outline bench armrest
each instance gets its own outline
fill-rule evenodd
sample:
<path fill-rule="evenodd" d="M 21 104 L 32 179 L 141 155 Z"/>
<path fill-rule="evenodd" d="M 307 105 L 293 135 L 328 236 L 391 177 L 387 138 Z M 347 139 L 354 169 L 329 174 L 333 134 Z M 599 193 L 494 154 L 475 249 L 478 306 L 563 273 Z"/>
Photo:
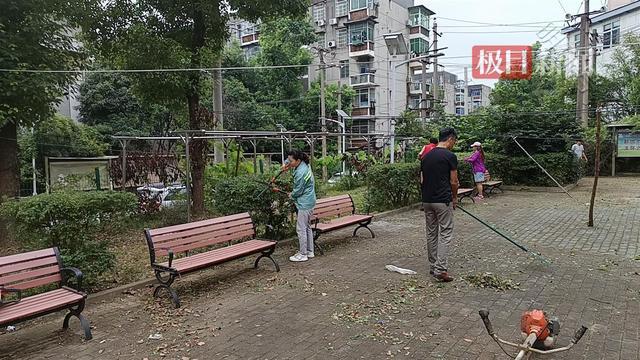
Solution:
<path fill-rule="evenodd" d="M 83 273 L 78 269 L 74 267 L 65 267 L 60 270 L 62 277 L 62 286 L 68 286 L 74 288 L 79 291 L 82 291 L 82 287 Z M 76 278 L 76 285 L 72 286 L 68 281 L 72 278 Z"/>
<path fill-rule="evenodd" d="M 0 306 L 19 302 L 22 298 L 22 292 L 20 289 L 8 288 L 7 288 L 0 286 Z M 17 294 L 17 299 L 4 302 L 2 299 L 2 294 L 5 293 L 13 293 Z"/>
<path fill-rule="evenodd" d="M 168 254 L 168 267 L 171 268 L 173 259 L 174 259 L 174 253 L 172 249 L 168 247 L 163 247 L 161 246 L 156 249 L 165 250 L 167 250 Z"/>

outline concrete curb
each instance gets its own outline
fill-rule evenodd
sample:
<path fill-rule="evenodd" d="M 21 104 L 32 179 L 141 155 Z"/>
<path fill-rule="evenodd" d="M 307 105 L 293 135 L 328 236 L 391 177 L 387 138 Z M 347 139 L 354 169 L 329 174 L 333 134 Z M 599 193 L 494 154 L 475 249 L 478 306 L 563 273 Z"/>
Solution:
<path fill-rule="evenodd" d="M 504 185 L 501 187 L 503 190 L 512 191 L 537 192 L 564 193 L 561 189 L 557 187 L 544 187 L 528 186 L 508 185 Z M 577 184 L 570 184 L 563 186 L 568 192 L 577 186 Z"/>
<path fill-rule="evenodd" d="M 158 281 L 154 278 L 148 278 L 146 279 L 105 290 L 92 294 L 88 294 L 87 304 L 91 305 L 111 299 L 112 299 L 121 295 L 126 291 L 140 289 L 152 285 Z M 382 219 L 419 208 L 420 203 L 416 203 L 408 206 L 379 213 L 374 213 L 374 224 L 376 219 Z M 278 245 L 286 245 L 296 240 L 297 239 L 294 237 L 289 238 L 278 241 Z"/>

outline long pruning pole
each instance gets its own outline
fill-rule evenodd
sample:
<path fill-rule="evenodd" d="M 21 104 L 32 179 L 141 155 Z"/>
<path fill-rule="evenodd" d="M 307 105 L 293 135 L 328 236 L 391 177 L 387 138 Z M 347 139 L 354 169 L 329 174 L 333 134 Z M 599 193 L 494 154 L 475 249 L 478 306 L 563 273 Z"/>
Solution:
<path fill-rule="evenodd" d="M 490 224 L 484 221 L 472 213 L 468 211 L 459 205 L 457 207 L 465 213 L 485 226 L 511 243 L 523 251 L 531 254 L 546 264 L 550 264 L 551 262 L 550 260 L 540 254 L 530 250 L 526 247 L 516 242 L 496 228 Z"/>
<path fill-rule="evenodd" d="M 516 137 L 512 137 L 513 140 L 522 150 L 543 172 L 550 178 L 551 178 L 560 189 L 571 198 L 575 200 L 567 190 L 550 174 L 548 172 L 543 166 L 538 163 L 516 139 Z"/>

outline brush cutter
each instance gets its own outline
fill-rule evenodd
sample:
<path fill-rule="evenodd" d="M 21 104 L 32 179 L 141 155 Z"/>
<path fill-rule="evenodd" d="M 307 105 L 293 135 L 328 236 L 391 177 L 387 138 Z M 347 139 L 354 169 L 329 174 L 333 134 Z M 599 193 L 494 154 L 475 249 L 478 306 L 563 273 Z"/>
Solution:
<path fill-rule="evenodd" d="M 488 333 L 495 341 L 505 354 L 517 360 L 525 360 L 530 359 L 534 354 L 547 355 L 567 351 L 580 341 L 588 328 L 583 326 L 575 332 L 574 336 L 568 345 L 558 348 L 553 348 L 560 330 L 560 322 L 555 318 L 549 318 L 546 313 L 541 310 L 535 310 L 524 312 L 521 318 L 521 331 L 523 342 L 520 344 L 513 343 L 502 339 L 497 336 L 494 331 L 490 320 L 488 310 L 480 310 L 479 314 L 483 322 Z M 511 355 L 503 348 L 503 344 L 520 350 L 515 357 Z"/>

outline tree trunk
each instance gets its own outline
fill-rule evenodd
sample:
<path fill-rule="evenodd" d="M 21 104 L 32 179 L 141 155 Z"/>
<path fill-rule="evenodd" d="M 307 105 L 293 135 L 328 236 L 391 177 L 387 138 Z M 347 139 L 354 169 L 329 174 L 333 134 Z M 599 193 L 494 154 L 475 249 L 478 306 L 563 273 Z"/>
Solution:
<path fill-rule="evenodd" d="M 18 152 L 17 133 L 17 127 L 15 123 L 11 121 L 7 121 L 5 125 L 0 128 L 0 202 L 2 202 L 2 196 L 13 197 L 19 196 L 20 185 Z"/>
<path fill-rule="evenodd" d="M 205 167 L 204 154 L 205 141 L 201 140 L 190 140 L 190 147 L 189 147 L 191 166 L 191 182 L 192 214 L 197 215 L 204 213 L 204 171 Z M 189 126 L 191 130 L 196 130 L 201 129 L 199 97 L 198 93 L 188 96 L 189 120 Z"/>

